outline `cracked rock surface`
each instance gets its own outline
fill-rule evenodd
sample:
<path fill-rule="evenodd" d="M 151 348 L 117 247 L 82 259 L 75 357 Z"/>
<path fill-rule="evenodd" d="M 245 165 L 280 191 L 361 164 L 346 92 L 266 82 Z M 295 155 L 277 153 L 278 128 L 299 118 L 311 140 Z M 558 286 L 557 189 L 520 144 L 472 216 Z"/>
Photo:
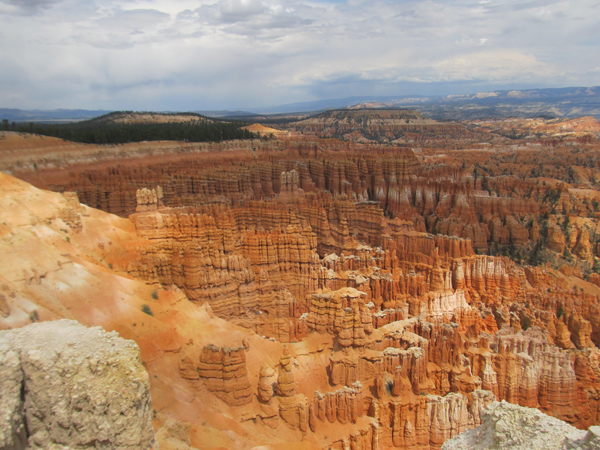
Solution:
<path fill-rule="evenodd" d="M 115 332 L 106 332 L 99 327 L 87 328 L 72 319 L 51 322 L 35 323 L 19 329 L 0 332 L 0 448 L 7 450 L 34 449 L 146 449 L 155 447 L 155 439 L 151 424 L 149 382 L 147 373 L 142 365 L 138 346 L 132 341 L 124 340 Z"/>
<path fill-rule="evenodd" d="M 498 449 L 515 450 L 593 450 L 600 449 L 600 427 L 592 426 L 588 431 L 580 430 L 556 418 L 549 416 L 534 408 L 523 407 L 502 401 L 491 403 L 487 409 L 482 412 L 482 425 L 467 431 L 444 443 L 442 450 L 494 450 Z"/>

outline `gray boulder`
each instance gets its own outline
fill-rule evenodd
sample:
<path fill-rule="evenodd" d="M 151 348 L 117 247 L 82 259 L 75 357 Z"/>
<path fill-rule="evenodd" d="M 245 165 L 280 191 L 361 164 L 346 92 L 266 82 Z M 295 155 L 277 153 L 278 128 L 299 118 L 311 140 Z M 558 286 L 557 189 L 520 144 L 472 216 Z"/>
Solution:
<path fill-rule="evenodd" d="M 142 365 L 138 346 L 134 342 L 120 338 L 116 332 L 106 332 L 99 327 L 87 328 L 72 319 L 32 324 L 20 329 L 0 332 L 0 450 L 40 449 L 147 449 L 157 447 L 151 423 L 151 412 L 148 374 Z"/>

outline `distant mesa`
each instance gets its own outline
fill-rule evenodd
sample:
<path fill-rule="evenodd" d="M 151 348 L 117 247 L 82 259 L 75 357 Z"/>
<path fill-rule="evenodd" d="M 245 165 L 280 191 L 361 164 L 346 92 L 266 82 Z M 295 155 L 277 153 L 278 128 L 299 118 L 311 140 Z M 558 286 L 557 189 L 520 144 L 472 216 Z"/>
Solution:
<path fill-rule="evenodd" d="M 420 135 L 430 133 L 461 135 L 467 131 L 460 123 L 441 123 L 429 118 L 424 117 L 420 112 L 414 109 L 384 108 L 362 108 L 360 109 L 344 109 L 328 111 L 288 125 L 288 129 L 305 134 L 313 134 L 320 137 L 332 137 L 345 140 L 356 140 L 360 142 L 389 142 L 404 143 L 415 140 L 414 134 Z"/>
<path fill-rule="evenodd" d="M 344 109 L 327 111 L 298 122 L 296 125 L 310 124 L 315 123 L 327 123 L 331 124 L 338 123 L 343 123 L 367 126 L 376 124 L 387 125 L 429 124 L 433 124 L 437 122 L 430 119 L 424 118 L 420 112 L 414 109 L 366 108 L 358 109 Z"/>
<path fill-rule="evenodd" d="M 378 102 L 374 101 L 375 102 L 369 102 L 361 103 L 351 106 L 347 108 L 351 110 L 362 109 L 392 109 L 393 107 L 393 103 Z"/>
<path fill-rule="evenodd" d="M 92 119 L 97 122 L 103 122 L 109 124 L 132 124 L 136 123 L 151 124 L 178 123 L 188 122 L 213 123 L 214 121 L 204 116 L 194 113 L 168 113 L 146 112 L 140 112 L 127 111 L 123 112 L 114 112 Z"/>

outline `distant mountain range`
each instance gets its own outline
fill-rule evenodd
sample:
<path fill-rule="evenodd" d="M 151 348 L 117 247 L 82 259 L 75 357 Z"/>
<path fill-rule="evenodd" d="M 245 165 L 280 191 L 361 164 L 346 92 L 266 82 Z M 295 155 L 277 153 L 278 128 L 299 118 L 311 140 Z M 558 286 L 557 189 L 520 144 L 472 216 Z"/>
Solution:
<path fill-rule="evenodd" d="M 397 106 L 414 108 L 431 117 L 438 120 L 469 120 L 483 118 L 532 117 L 540 116 L 570 118 L 585 116 L 593 116 L 600 120 L 600 87 L 572 87 L 574 88 L 517 90 L 496 91 L 476 94 L 439 97 L 421 97 L 393 99 L 380 105 L 369 104 L 365 106 Z"/>
<path fill-rule="evenodd" d="M 589 115 L 600 119 L 600 87 L 573 87 L 569 88 L 514 90 L 495 91 L 463 95 L 437 96 L 397 96 L 351 97 L 343 99 L 296 103 L 255 109 L 255 113 L 289 113 L 293 111 L 299 113 L 308 111 L 320 112 L 326 109 L 347 108 L 413 108 L 436 120 L 469 120 L 481 118 L 531 117 L 540 116 L 572 118 Z"/>
<path fill-rule="evenodd" d="M 573 87 L 567 88 L 515 90 L 506 90 L 463 95 L 437 96 L 362 96 L 286 104 L 268 107 L 253 108 L 249 111 L 207 110 L 192 111 L 206 116 L 247 120 L 264 120 L 270 118 L 288 118 L 322 112 L 329 109 L 356 108 L 413 108 L 436 120 L 469 120 L 482 118 L 531 117 L 542 116 L 571 118 L 589 115 L 600 119 L 600 87 Z M 61 122 L 86 120 L 111 112 L 104 110 L 76 110 L 60 109 L 48 111 L 38 110 L 0 109 L 0 119 L 19 122 Z"/>
<path fill-rule="evenodd" d="M 17 122 L 71 122 L 91 119 L 111 112 L 106 110 L 93 110 L 71 109 L 39 110 L 27 110 L 0 108 L 0 120 L 4 119 Z"/>

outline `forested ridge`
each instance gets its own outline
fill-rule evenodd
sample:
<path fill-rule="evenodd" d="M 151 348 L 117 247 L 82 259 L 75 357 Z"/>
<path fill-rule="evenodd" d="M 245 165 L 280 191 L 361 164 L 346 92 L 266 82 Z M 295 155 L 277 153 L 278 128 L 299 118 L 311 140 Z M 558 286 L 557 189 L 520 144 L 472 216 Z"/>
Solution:
<path fill-rule="evenodd" d="M 124 113 L 116 112 L 85 121 L 59 124 L 30 123 L 11 123 L 5 119 L 0 122 L 0 130 L 7 131 L 24 132 L 54 137 L 77 142 L 96 144 L 114 144 L 132 142 L 164 140 L 173 140 L 195 142 L 214 142 L 235 139 L 247 139 L 258 138 L 258 135 L 242 128 L 250 124 L 240 121 L 224 121 L 193 114 L 207 120 L 198 120 L 170 123 L 116 123 L 111 121 L 114 116 Z"/>

